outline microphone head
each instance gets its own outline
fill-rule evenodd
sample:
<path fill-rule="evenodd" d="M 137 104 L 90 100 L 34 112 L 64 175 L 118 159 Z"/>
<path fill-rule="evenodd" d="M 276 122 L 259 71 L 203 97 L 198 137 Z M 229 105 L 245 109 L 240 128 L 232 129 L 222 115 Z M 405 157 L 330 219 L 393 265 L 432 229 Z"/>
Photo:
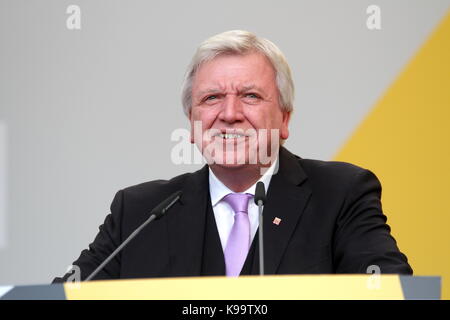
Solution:
<path fill-rule="evenodd" d="M 255 196 L 254 198 L 255 204 L 259 205 L 260 204 L 259 202 L 261 201 L 261 205 L 264 205 L 266 201 L 266 197 L 265 186 L 263 182 L 259 181 L 256 185 Z"/>
<path fill-rule="evenodd" d="M 180 199 L 182 194 L 181 190 L 174 193 L 167 198 L 151 211 L 150 215 L 154 214 L 157 217 L 154 219 L 158 219 L 162 217 L 167 212 L 170 207 Z"/>

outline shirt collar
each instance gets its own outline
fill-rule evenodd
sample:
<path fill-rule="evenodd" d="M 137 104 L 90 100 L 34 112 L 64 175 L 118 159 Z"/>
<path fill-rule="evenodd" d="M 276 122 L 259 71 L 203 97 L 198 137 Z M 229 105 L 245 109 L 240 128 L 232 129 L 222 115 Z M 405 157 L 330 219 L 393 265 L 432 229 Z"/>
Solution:
<path fill-rule="evenodd" d="M 211 201 L 213 207 L 227 195 L 234 192 L 226 186 L 218 179 L 209 167 L 209 185 Z M 277 158 L 258 181 L 242 193 L 246 193 L 250 194 L 254 196 L 257 182 L 262 181 L 265 187 L 266 193 L 267 191 L 273 174 L 278 164 L 278 156 Z"/>

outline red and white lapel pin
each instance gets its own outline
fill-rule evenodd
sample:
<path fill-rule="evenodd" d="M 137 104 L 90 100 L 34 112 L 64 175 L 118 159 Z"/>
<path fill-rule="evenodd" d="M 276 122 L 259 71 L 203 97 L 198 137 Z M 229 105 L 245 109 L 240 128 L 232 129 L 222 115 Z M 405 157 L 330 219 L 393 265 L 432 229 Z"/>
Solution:
<path fill-rule="evenodd" d="M 273 224 L 278 225 L 280 224 L 282 220 L 280 218 L 276 217 L 275 217 L 273 221 Z"/>

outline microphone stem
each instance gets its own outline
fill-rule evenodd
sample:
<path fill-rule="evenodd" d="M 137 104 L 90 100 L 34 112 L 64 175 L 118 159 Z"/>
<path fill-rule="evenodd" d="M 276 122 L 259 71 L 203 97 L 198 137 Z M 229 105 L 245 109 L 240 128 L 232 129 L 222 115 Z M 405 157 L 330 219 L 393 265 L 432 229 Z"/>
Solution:
<path fill-rule="evenodd" d="M 264 275 L 264 255 L 263 236 L 263 217 L 262 212 L 263 208 L 262 201 L 258 201 L 259 219 L 259 256 L 260 276 Z"/>
<path fill-rule="evenodd" d="M 133 232 L 130 235 L 124 242 L 120 245 L 114 251 L 104 262 L 97 267 L 95 271 L 90 274 L 84 281 L 89 281 L 96 276 L 98 272 L 102 270 L 117 254 L 119 252 L 142 230 L 145 226 L 156 218 L 156 214 L 153 214 L 140 226 Z"/>

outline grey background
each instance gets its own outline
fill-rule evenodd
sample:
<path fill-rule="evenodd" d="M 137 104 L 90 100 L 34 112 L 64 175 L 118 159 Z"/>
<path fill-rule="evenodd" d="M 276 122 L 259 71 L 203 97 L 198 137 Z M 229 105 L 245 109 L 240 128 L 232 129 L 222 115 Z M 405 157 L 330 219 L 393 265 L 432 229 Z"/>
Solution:
<path fill-rule="evenodd" d="M 275 42 L 285 54 L 291 66 L 296 86 L 296 109 L 291 124 L 291 136 L 286 146 L 301 157 L 331 159 L 445 14 L 450 6 L 450 0 L 342 1 L 166 1 L 10 1 L 0 0 L 0 124 L 6 131 L 0 140 L 0 285 L 49 282 L 54 276 L 63 274 L 66 268 L 93 239 L 106 214 L 115 192 L 123 187 L 158 178 L 169 178 L 183 172 L 197 170 L 200 165 L 176 165 L 171 162 L 170 152 L 175 143 L 169 139 L 175 128 L 189 128 L 181 108 L 180 89 L 185 69 L 198 44 L 211 35 L 231 29 L 246 29 Z M 382 30 L 372 32 L 366 28 L 366 9 L 371 3 L 381 6 Z M 71 3 L 81 6 L 81 30 L 71 31 L 66 28 L 66 9 Z"/>

